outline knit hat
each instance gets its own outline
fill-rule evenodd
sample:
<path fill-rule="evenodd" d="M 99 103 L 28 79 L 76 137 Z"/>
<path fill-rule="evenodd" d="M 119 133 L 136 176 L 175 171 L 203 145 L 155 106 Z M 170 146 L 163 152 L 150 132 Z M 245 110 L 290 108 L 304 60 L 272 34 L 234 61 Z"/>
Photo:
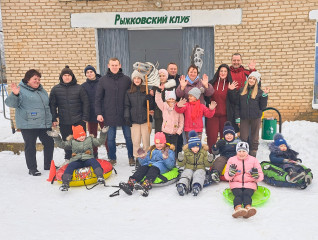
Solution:
<path fill-rule="evenodd" d="M 154 140 L 155 144 L 159 143 L 163 144 L 161 143 L 166 143 L 166 138 L 164 133 L 162 132 L 157 132 L 155 135 Z"/>
<path fill-rule="evenodd" d="M 176 100 L 176 95 L 174 89 L 170 91 L 165 91 L 165 100 L 171 99 L 171 98 Z"/>
<path fill-rule="evenodd" d="M 190 149 L 197 146 L 197 147 L 201 148 L 202 146 L 201 141 L 198 137 L 198 134 L 193 130 L 189 132 L 188 137 L 189 135 L 188 146 Z"/>
<path fill-rule="evenodd" d="M 144 75 L 139 72 L 136 70 L 134 70 L 131 76 L 131 78 L 132 82 L 134 78 L 137 77 L 143 80 L 141 81 L 144 81 Z"/>
<path fill-rule="evenodd" d="M 287 143 L 282 134 L 278 133 L 277 132 L 274 136 L 274 143 L 276 147 L 277 145 L 277 147 L 283 144 L 286 144 L 284 145 L 288 146 Z"/>
<path fill-rule="evenodd" d="M 82 136 L 86 136 L 86 133 L 81 125 L 77 125 L 79 126 L 72 126 L 73 135 L 74 139 L 76 139 Z"/>
<path fill-rule="evenodd" d="M 92 70 L 96 75 L 96 70 L 93 66 L 89 65 L 87 65 L 84 70 L 84 74 L 86 75 L 86 73 L 88 70 Z"/>
<path fill-rule="evenodd" d="M 193 96 L 198 100 L 200 98 L 201 94 L 201 92 L 199 88 L 198 88 L 195 87 L 191 89 L 188 93 L 188 95 L 192 95 Z"/>
<path fill-rule="evenodd" d="M 238 144 L 237 142 L 236 148 L 236 152 L 240 151 L 241 150 L 246 151 L 248 154 L 249 150 L 249 144 L 246 142 L 239 142 Z"/>
<path fill-rule="evenodd" d="M 72 71 L 67 64 L 63 70 L 62 70 L 60 75 L 61 77 L 66 74 L 68 74 L 72 76 L 73 78 L 74 76 L 74 75 Z"/>
<path fill-rule="evenodd" d="M 256 78 L 258 83 L 259 83 L 261 79 L 261 74 L 257 71 L 255 71 L 251 73 L 248 77 L 248 78 L 253 77 L 255 77 Z"/>
<path fill-rule="evenodd" d="M 162 74 L 164 74 L 167 79 L 168 77 L 168 73 L 166 69 L 160 69 L 159 71 L 159 75 Z"/>
<path fill-rule="evenodd" d="M 223 134 L 224 136 L 229 133 L 233 135 L 234 139 L 235 137 L 235 130 L 230 121 L 226 121 L 224 125 L 223 132 Z"/>

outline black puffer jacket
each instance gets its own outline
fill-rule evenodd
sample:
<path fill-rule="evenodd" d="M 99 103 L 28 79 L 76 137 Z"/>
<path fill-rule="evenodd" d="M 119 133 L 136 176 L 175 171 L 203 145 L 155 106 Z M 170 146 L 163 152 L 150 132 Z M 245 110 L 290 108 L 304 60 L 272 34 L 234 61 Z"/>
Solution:
<path fill-rule="evenodd" d="M 52 122 L 56 122 L 59 117 L 59 124 L 71 125 L 77 123 L 81 121 L 89 121 L 89 100 L 87 94 L 85 90 L 81 85 L 77 84 L 77 81 L 74 75 L 71 83 L 64 83 L 60 76 L 60 83 L 52 88 L 49 99 L 50 101 L 50 107 L 52 115 Z"/>
<path fill-rule="evenodd" d="M 136 124 L 143 124 L 147 122 L 147 106 L 146 93 L 140 91 L 140 87 L 137 87 L 137 91 L 131 93 L 129 89 L 126 94 L 125 101 L 124 115 L 125 119 L 129 119 L 131 123 Z M 154 100 L 153 102 L 153 97 L 151 97 L 149 103 L 149 109 L 153 111 Z"/>
<path fill-rule="evenodd" d="M 96 115 L 103 115 L 104 119 L 105 125 L 112 126 L 124 126 L 124 103 L 126 92 L 130 88 L 131 82 L 130 78 L 122 73 L 121 68 L 118 73 L 114 75 L 108 68 L 106 75 L 99 79 L 95 100 L 95 111 Z"/>

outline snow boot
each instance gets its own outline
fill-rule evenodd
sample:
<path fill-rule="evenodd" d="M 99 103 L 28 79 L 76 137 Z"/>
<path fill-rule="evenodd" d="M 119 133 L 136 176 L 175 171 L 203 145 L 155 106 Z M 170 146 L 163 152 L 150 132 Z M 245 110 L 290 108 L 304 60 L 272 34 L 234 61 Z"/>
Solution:
<path fill-rule="evenodd" d="M 234 211 L 232 215 L 232 217 L 236 218 L 240 217 L 244 217 L 247 213 L 248 212 L 247 209 L 241 207 L 241 205 L 237 205 L 236 207 L 235 205 Z"/>
<path fill-rule="evenodd" d="M 193 196 L 197 196 L 201 190 L 201 185 L 198 183 L 194 183 L 192 188 L 192 192 Z"/>
<path fill-rule="evenodd" d="M 103 169 L 100 167 L 96 167 L 98 168 L 94 169 L 94 172 L 97 178 L 97 183 L 100 184 L 106 185 L 104 184 L 106 184 L 103 176 Z"/>
<path fill-rule="evenodd" d="M 122 189 L 126 194 L 131 195 L 132 195 L 134 189 L 135 183 L 136 185 L 136 180 L 131 178 L 132 179 L 129 179 L 127 183 L 123 182 L 120 182 L 119 185 L 120 189 Z"/>
<path fill-rule="evenodd" d="M 211 176 L 213 181 L 217 183 L 220 182 L 220 175 L 218 171 L 219 170 L 212 170 L 212 172 Z"/>
<path fill-rule="evenodd" d="M 152 187 L 152 183 L 150 181 L 146 179 L 142 184 L 137 183 L 134 185 L 134 189 L 138 191 L 142 196 L 147 197 L 149 195 L 149 191 Z"/>
<path fill-rule="evenodd" d="M 135 166 L 136 162 L 135 164 L 135 160 L 134 157 L 130 157 L 129 160 L 129 166 Z"/>
<path fill-rule="evenodd" d="M 29 170 L 29 175 L 36 176 L 40 176 L 41 175 L 41 171 L 40 173 L 37 169 L 32 170 L 34 169 L 30 170 L 32 169 Z"/>
<path fill-rule="evenodd" d="M 247 211 L 246 215 L 242 217 L 247 218 L 248 218 L 255 215 L 257 211 L 256 208 L 252 207 L 250 206 L 252 205 L 246 205 L 245 208 Z"/>
<path fill-rule="evenodd" d="M 178 183 L 177 186 L 177 190 L 180 196 L 185 196 L 183 195 L 188 194 L 188 191 L 185 184 L 181 183 Z"/>
<path fill-rule="evenodd" d="M 72 180 L 72 175 L 70 174 L 63 174 L 62 177 L 62 184 L 59 189 L 62 191 L 68 191 L 70 181 Z"/>
<path fill-rule="evenodd" d="M 295 172 L 292 170 L 290 170 L 289 174 L 290 180 L 289 178 L 289 182 L 293 183 L 297 183 L 300 180 L 304 178 L 306 174 L 305 173 L 304 171 L 300 172 L 301 173 Z"/>

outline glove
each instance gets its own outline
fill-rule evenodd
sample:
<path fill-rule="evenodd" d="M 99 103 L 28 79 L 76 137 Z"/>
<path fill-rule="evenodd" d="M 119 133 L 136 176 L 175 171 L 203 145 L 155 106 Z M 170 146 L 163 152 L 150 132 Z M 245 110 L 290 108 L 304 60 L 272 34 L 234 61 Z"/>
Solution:
<path fill-rule="evenodd" d="M 150 102 L 151 101 L 153 97 L 149 94 L 148 94 L 144 97 L 146 97 L 146 101 L 147 100 Z"/>
<path fill-rule="evenodd" d="M 226 141 L 224 139 L 220 139 L 216 144 L 216 146 L 219 150 L 219 148 L 225 146 L 226 145 Z"/>
<path fill-rule="evenodd" d="M 105 125 L 101 130 L 102 133 L 107 133 L 109 129 L 109 126 L 105 127 Z"/>
<path fill-rule="evenodd" d="M 168 156 L 169 148 L 167 147 L 163 150 L 162 151 L 162 155 L 164 159 L 167 159 L 169 155 Z"/>
<path fill-rule="evenodd" d="M 125 125 L 131 127 L 132 125 L 129 118 L 125 118 Z"/>
<path fill-rule="evenodd" d="M 146 157 L 147 153 L 145 152 L 143 148 L 139 148 L 137 151 L 138 157 L 142 159 L 144 159 Z"/>
<path fill-rule="evenodd" d="M 252 168 L 250 171 L 251 176 L 255 179 L 258 179 L 259 177 L 258 169 L 256 168 Z"/>
<path fill-rule="evenodd" d="M 178 155 L 178 161 L 182 162 L 184 159 L 184 154 L 181 152 L 179 152 Z"/>
<path fill-rule="evenodd" d="M 52 130 L 53 131 L 47 131 L 47 135 L 51 137 L 58 137 L 59 135 L 60 134 L 56 131 Z"/>
<path fill-rule="evenodd" d="M 237 165 L 235 164 L 231 164 L 229 168 L 229 176 L 231 177 L 235 175 L 237 171 Z"/>
<path fill-rule="evenodd" d="M 208 158 L 207 159 L 209 163 L 212 163 L 215 158 L 215 155 L 213 154 L 208 154 Z"/>

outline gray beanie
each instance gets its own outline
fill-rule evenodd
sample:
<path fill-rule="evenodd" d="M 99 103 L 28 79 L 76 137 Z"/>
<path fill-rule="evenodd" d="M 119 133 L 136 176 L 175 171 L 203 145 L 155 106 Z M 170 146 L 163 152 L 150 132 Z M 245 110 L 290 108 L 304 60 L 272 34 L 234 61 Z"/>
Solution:
<path fill-rule="evenodd" d="M 257 79 L 257 83 L 259 83 L 261 79 L 261 74 L 257 71 L 255 71 L 251 73 L 248 77 L 248 78 L 253 77 L 255 77 Z"/>
<path fill-rule="evenodd" d="M 144 75 L 139 72 L 136 70 L 134 70 L 131 76 L 131 78 L 132 82 L 134 78 L 137 77 L 141 79 L 142 79 L 143 83 L 144 81 Z"/>
<path fill-rule="evenodd" d="M 240 150 L 247 151 L 245 152 L 249 153 L 249 144 L 246 142 L 245 142 L 241 141 L 243 142 L 238 142 L 236 146 L 236 152 L 238 152 Z"/>
<path fill-rule="evenodd" d="M 201 93 L 200 89 L 199 89 L 196 87 L 192 88 L 188 93 L 188 95 L 192 95 L 193 96 L 197 99 L 199 99 L 201 95 Z"/>

